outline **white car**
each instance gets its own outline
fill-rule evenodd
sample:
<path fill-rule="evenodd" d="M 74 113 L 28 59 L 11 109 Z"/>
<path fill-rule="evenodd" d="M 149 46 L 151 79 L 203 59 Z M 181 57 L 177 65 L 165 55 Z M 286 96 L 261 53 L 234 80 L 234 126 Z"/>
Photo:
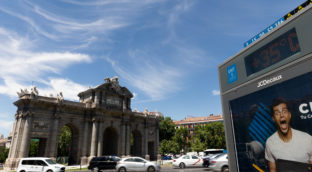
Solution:
<path fill-rule="evenodd" d="M 224 154 L 220 154 L 214 158 L 210 160 L 209 167 L 210 170 L 217 172 L 229 172 L 228 157 L 227 153 L 222 153 Z"/>
<path fill-rule="evenodd" d="M 119 172 L 136 171 L 143 171 L 152 172 L 156 172 L 160 171 L 161 168 L 160 165 L 146 160 L 140 157 L 131 157 L 127 158 L 124 158 L 117 162 L 116 170 Z"/>
<path fill-rule="evenodd" d="M 65 166 L 60 164 L 55 163 L 52 159 L 48 158 L 40 157 L 32 157 L 30 158 L 24 158 L 20 159 L 17 170 L 17 172 L 56 172 L 65 172 Z"/>
<path fill-rule="evenodd" d="M 178 158 L 179 159 L 174 159 L 173 162 L 173 166 L 181 168 L 190 167 L 201 167 L 203 163 L 203 159 L 195 155 L 184 155 Z"/>

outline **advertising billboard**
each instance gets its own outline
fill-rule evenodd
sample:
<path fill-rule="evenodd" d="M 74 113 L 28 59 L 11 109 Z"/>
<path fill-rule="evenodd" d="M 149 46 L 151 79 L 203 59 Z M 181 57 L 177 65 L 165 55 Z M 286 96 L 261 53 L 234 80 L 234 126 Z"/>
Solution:
<path fill-rule="evenodd" d="M 282 169 L 281 165 L 286 161 L 288 168 L 292 168 L 293 165 L 297 172 L 302 165 L 307 170 L 308 164 L 312 162 L 312 83 L 312 71 L 300 76 L 284 81 L 263 89 L 232 100 L 229 103 L 233 124 L 234 136 L 236 152 L 237 164 L 239 171 L 252 172 L 265 171 L 269 171 L 271 166 Z M 277 76 L 281 78 L 283 76 Z"/>

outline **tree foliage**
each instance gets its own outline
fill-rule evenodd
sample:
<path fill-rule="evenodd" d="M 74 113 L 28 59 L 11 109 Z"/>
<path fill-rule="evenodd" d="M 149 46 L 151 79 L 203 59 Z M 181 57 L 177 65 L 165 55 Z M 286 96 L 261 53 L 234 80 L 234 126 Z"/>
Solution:
<path fill-rule="evenodd" d="M 29 155 L 30 157 L 34 157 L 38 156 L 39 148 L 39 139 L 31 139 L 29 151 Z"/>
<path fill-rule="evenodd" d="M 174 142 L 176 141 L 170 140 L 163 140 L 160 142 L 160 146 L 159 150 L 161 155 L 170 154 L 176 154 L 180 153 L 179 151 L 179 147 L 178 143 Z"/>
<path fill-rule="evenodd" d="M 192 150 L 198 153 L 204 150 L 205 148 L 205 144 L 202 142 L 201 142 L 199 138 L 196 137 L 195 136 L 191 145 Z"/>
<path fill-rule="evenodd" d="M 176 129 L 175 136 L 174 134 L 173 140 L 177 143 L 178 143 L 179 146 L 179 150 L 184 150 L 182 151 L 186 152 L 190 150 L 190 142 L 188 142 L 189 132 L 187 128 L 186 127 L 183 127 Z"/>
<path fill-rule="evenodd" d="M 226 147 L 225 143 L 225 139 L 224 126 L 222 122 L 214 122 L 206 124 L 203 126 L 196 126 L 195 129 L 195 134 L 194 138 L 198 139 L 201 143 L 203 143 L 205 148 L 209 149 L 210 148 L 216 148 L 225 149 Z"/>
<path fill-rule="evenodd" d="M 175 134 L 175 125 L 170 117 L 162 117 L 161 121 L 159 123 L 159 141 L 161 142 L 163 140 L 168 140 L 172 139 L 172 138 Z"/>
<path fill-rule="evenodd" d="M 65 157 L 69 156 L 70 150 L 71 141 L 72 133 L 71 135 L 71 130 L 68 126 L 64 126 L 61 130 L 61 133 L 59 137 L 58 144 L 58 155 L 56 156 L 61 157 Z"/>
<path fill-rule="evenodd" d="M 190 137 L 189 133 L 189 129 L 185 127 L 181 127 L 174 130 L 175 126 L 173 122 L 170 117 L 165 117 L 167 118 L 163 118 L 159 124 L 160 126 L 160 145 L 159 149 L 161 154 L 178 153 L 183 150 L 184 152 L 188 152 L 192 150 L 198 152 L 211 148 L 222 149 L 226 149 L 225 139 L 224 126 L 222 122 L 213 122 L 203 125 L 199 125 L 195 127 L 193 137 Z"/>
<path fill-rule="evenodd" d="M 7 149 L 4 147 L 0 147 L 0 163 L 4 163 L 7 157 L 8 157 L 9 149 Z"/>

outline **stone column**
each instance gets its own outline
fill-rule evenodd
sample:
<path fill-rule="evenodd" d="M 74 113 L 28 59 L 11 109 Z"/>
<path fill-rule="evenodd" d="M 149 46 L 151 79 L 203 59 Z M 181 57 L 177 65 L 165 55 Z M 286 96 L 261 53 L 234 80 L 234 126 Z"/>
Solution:
<path fill-rule="evenodd" d="M 51 134 L 51 138 L 49 138 L 50 144 L 50 149 L 48 153 L 49 154 L 48 156 L 53 159 L 56 160 L 57 155 L 58 139 L 58 133 L 59 123 L 60 115 L 56 113 L 57 114 L 54 114 L 53 126 L 51 126 L 52 130 L 50 130 Z"/>
<path fill-rule="evenodd" d="M 30 133 L 32 125 L 31 122 L 32 124 L 32 120 L 31 113 L 29 112 L 27 112 L 23 114 L 23 118 L 25 118 L 24 121 L 23 134 L 21 142 L 21 149 L 19 154 L 19 158 L 26 157 L 28 156 L 30 143 Z"/>
<path fill-rule="evenodd" d="M 81 164 L 84 165 L 88 163 L 87 152 L 87 148 L 88 144 L 87 146 L 88 143 L 87 142 L 89 138 L 88 135 L 89 122 L 87 119 L 84 123 L 84 131 L 82 139 L 83 138 L 82 146 L 81 149 L 82 149 L 82 153 L 81 156 L 82 156 L 81 160 Z"/>
<path fill-rule="evenodd" d="M 155 143 L 155 152 L 157 156 L 157 161 L 160 161 L 161 159 L 161 155 L 160 155 L 158 150 L 159 146 L 159 123 L 157 120 L 156 124 L 155 128 L 156 126 L 156 132 L 155 130 L 156 134 L 155 132 L 156 137 L 155 140 L 156 138 Z"/>
<path fill-rule="evenodd" d="M 126 112 L 127 110 L 127 99 L 128 98 L 124 97 L 123 96 L 122 101 L 123 112 Z"/>
<path fill-rule="evenodd" d="M 90 158 L 94 157 L 95 156 L 96 156 L 97 147 L 97 143 L 98 127 L 98 121 L 95 119 L 93 119 L 92 122 L 93 122 L 92 127 L 92 132 L 91 145 Z"/>
<path fill-rule="evenodd" d="M 15 120 L 12 132 L 11 145 L 11 147 L 9 153 L 8 158 L 12 158 L 12 155 L 14 155 L 15 147 L 17 138 L 15 138 L 18 133 L 16 131 L 17 127 L 19 127 L 20 119 L 18 114 L 15 115 Z"/>
<path fill-rule="evenodd" d="M 126 144 L 127 146 L 126 141 L 126 137 L 125 139 L 126 135 L 126 126 L 124 121 L 121 121 L 120 137 L 120 153 L 121 157 L 125 157 L 126 154 L 125 149 L 126 151 Z"/>
<path fill-rule="evenodd" d="M 149 128 L 147 126 L 147 122 L 145 118 L 144 133 L 144 144 L 143 151 L 145 155 L 145 159 L 150 160 L 150 155 L 148 153 L 148 136 Z"/>
<path fill-rule="evenodd" d="M 126 156 L 130 155 L 130 150 L 131 146 L 130 142 L 131 136 L 131 129 L 130 124 L 127 124 L 126 127 L 126 143 L 125 141 L 126 145 Z"/>
<path fill-rule="evenodd" d="M 96 107 L 100 107 L 99 106 L 100 99 L 99 101 L 100 97 L 100 91 L 96 91 L 98 92 L 95 92 L 95 97 L 94 102 Z"/>
<path fill-rule="evenodd" d="M 22 129 L 21 131 L 22 118 L 20 114 L 16 114 L 15 116 L 16 120 L 15 128 L 14 128 L 12 136 L 12 143 L 10 149 L 8 158 L 6 160 L 4 168 L 5 170 L 10 171 L 17 167 L 18 160 L 18 150 L 20 149 L 19 144 L 21 142 L 21 138 L 22 134 L 21 135 Z"/>
<path fill-rule="evenodd" d="M 99 123 L 99 132 L 98 139 L 97 148 L 98 148 L 97 152 L 97 156 L 102 156 L 103 150 L 103 123 L 101 120 Z"/>

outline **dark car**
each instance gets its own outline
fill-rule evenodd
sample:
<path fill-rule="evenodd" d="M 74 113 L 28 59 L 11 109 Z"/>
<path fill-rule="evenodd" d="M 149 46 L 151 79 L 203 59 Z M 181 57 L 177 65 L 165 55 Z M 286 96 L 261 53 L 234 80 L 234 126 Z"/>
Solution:
<path fill-rule="evenodd" d="M 120 158 L 116 156 L 99 156 L 101 157 L 96 157 L 92 158 L 92 159 L 89 164 L 88 169 L 93 171 L 96 172 L 97 172 L 103 169 L 115 169 L 116 166 L 118 161 L 120 161 Z"/>
<path fill-rule="evenodd" d="M 208 167 L 210 163 L 210 160 L 214 158 L 220 154 L 220 153 L 212 155 L 205 157 L 203 157 L 203 165 L 202 163 L 203 167 Z"/>

